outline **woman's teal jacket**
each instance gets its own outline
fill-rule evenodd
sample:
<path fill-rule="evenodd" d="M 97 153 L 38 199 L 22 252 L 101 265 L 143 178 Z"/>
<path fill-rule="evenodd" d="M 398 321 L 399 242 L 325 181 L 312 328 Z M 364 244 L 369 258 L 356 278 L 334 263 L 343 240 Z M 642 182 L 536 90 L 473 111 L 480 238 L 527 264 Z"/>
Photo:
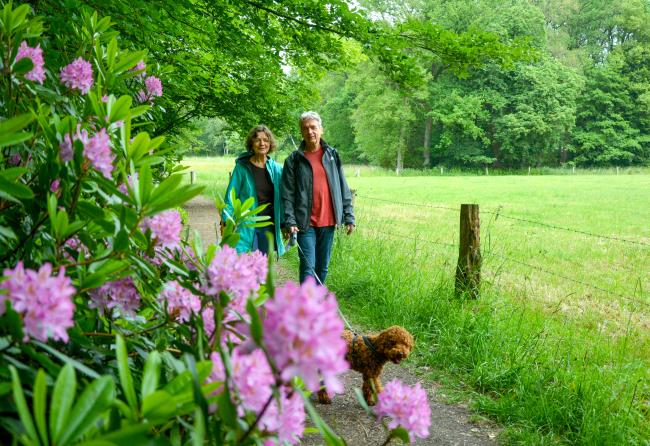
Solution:
<path fill-rule="evenodd" d="M 243 202 L 250 197 L 254 198 L 255 202 L 254 206 L 258 207 L 256 189 L 249 162 L 250 153 L 245 153 L 238 156 L 236 160 L 234 169 L 226 191 L 225 200 L 227 207 L 222 213 L 222 218 L 224 222 L 233 213 L 233 206 L 230 197 L 230 191 L 234 188 L 236 197 Z M 278 255 L 283 255 L 285 251 L 281 234 L 281 225 L 284 215 L 280 192 L 282 172 L 282 166 L 269 157 L 267 158 L 266 167 L 272 181 L 274 188 L 274 221 L 275 219 L 274 235 L 278 248 Z M 236 247 L 237 253 L 250 252 L 252 249 L 255 228 L 247 227 L 240 227 L 239 233 L 240 239 Z"/>

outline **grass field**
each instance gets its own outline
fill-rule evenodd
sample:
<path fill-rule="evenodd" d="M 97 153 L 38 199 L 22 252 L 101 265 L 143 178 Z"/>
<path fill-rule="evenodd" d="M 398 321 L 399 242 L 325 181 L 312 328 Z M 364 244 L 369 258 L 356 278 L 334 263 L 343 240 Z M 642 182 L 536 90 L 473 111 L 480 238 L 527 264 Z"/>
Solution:
<path fill-rule="evenodd" d="M 431 377 L 442 381 L 470 401 L 475 411 L 503 423 L 506 429 L 501 439 L 506 444 L 648 444 L 650 433 L 650 174 L 644 173 L 615 175 L 615 170 L 598 174 L 507 176 L 402 176 L 367 168 L 350 167 L 347 172 L 351 187 L 356 190 L 355 206 L 358 230 L 352 237 L 338 236 L 327 285 L 337 293 L 342 309 L 356 325 L 374 328 L 400 323 L 414 332 L 418 342 L 416 362 L 429 368 Z M 481 299 L 473 301 L 456 298 L 452 287 L 458 249 L 459 203 L 479 203 L 481 211 L 481 234 L 483 259 Z M 234 160 L 187 160 L 211 193 L 223 193 Z"/>

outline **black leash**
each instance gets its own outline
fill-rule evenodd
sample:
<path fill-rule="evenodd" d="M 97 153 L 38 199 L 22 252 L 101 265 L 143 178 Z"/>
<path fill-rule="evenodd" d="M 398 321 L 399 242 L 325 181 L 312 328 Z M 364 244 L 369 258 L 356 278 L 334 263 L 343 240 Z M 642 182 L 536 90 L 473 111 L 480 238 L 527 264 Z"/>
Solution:
<path fill-rule="evenodd" d="M 337 310 L 345 325 L 354 335 L 351 346 L 351 357 L 354 358 L 355 347 L 357 338 L 361 336 L 364 343 L 375 357 L 379 357 L 379 353 L 374 345 L 367 336 L 358 334 L 352 327 L 337 305 Z M 319 284 L 324 287 L 324 285 L 316 273 L 315 268 L 310 263 L 301 247 L 297 242 L 297 233 L 292 233 L 288 244 L 289 248 L 296 244 L 307 266 L 311 271 Z"/>

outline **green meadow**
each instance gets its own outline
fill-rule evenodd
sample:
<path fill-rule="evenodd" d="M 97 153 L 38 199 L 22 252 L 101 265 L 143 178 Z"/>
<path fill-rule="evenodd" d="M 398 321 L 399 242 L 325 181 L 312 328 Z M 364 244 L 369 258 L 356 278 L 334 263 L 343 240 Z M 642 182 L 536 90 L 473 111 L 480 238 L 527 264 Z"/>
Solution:
<path fill-rule="evenodd" d="M 650 437 L 650 185 L 649 172 L 584 172 L 541 175 L 423 175 L 416 171 L 403 176 L 378 169 L 351 166 L 346 171 L 351 188 L 356 192 L 357 231 L 351 236 L 338 235 L 327 284 L 336 293 L 342 309 L 354 326 L 374 329 L 401 323 L 415 334 L 418 345 L 411 362 L 425 377 L 443 382 L 448 396 L 465 400 L 480 418 L 494 419 L 505 427 L 499 441 L 505 444 L 647 444 Z M 479 203 L 481 223 L 482 279 L 480 299 L 472 300 L 454 296 L 454 275 L 458 252 L 459 204 Z M 234 159 L 186 159 L 186 163 L 208 187 L 206 194 L 223 193 Z M 286 256 L 292 268 L 296 265 L 295 249 Z"/>

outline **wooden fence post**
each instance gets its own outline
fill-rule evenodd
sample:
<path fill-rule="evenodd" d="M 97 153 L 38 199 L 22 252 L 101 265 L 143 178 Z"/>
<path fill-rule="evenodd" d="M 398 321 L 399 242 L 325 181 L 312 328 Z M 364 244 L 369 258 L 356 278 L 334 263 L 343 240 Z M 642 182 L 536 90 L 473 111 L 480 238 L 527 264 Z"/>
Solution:
<path fill-rule="evenodd" d="M 478 298 L 480 287 L 481 254 L 480 252 L 480 229 L 479 208 L 479 204 L 461 204 L 460 221 L 460 227 L 459 254 L 455 280 L 455 289 L 456 295 L 468 293 L 471 298 Z"/>
<path fill-rule="evenodd" d="M 195 171 L 190 171 L 190 183 L 193 184 L 195 183 Z"/>

